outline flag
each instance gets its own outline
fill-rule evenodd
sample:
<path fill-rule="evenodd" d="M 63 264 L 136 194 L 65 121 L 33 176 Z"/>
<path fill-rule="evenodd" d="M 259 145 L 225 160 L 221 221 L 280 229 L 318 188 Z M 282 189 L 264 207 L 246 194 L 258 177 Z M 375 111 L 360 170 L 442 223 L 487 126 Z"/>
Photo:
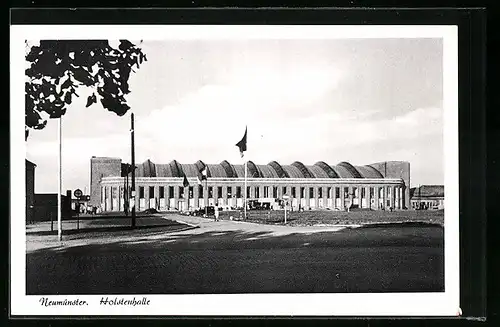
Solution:
<path fill-rule="evenodd" d="M 244 151 L 248 150 L 247 149 L 247 128 L 246 126 L 245 131 L 243 138 L 235 145 L 239 147 L 239 149 L 242 159 L 244 155 Z"/>
<path fill-rule="evenodd" d="M 198 171 L 197 180 L 198 178 L 198 184 L 201 185 L 203 180 L 206 180 L 207 178 L 207 167 L 205 166 Z"/>
<path fill-rule="evenodd" d="M 184 175 L 183 186 L 186 187 L 190 186 L 189 185 L 189 183 L 185 174 Z"/>

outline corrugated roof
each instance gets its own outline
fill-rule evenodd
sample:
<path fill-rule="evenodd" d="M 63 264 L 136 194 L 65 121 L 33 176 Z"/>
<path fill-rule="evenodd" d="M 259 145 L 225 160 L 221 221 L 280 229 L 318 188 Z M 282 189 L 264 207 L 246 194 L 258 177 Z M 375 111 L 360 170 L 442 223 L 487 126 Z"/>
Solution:
<path fill-rule="evenodd" d="M 321 167 L 314 165 L 313 166 L 309 166 L 307 167 L 312 174 L 315 178 L 329 178 L 328 174 Z"/>
<path fill-rule="evenodd" d="M 248 170 L 248 178 L 351 178 L 383 178 L 381 172 L 370 166 L 353 166 L 346 162 L 342 162 L 335 166 L 329 165 L 322 161 L 318 162 L 311 166 L 306 166 L 298 161 L 295 162 L 290 165 L 281 165 L 277 162 L 273 161 L 266 165 L 256 165 L 251 161 L 247 162 Z M 206 164 L 200 160 L 193 164 L 181 164 L 174 160 L 168 164 L 156 164 L 148 160 L 137 165 L 136 177 L 183 177 L 183 173 L 188 177 L 197 177 L 199 171 L 205 164 L 208 169 L 208 177 L 229 178 L 244 178 L 244 165 L 233 165 L 227 161 L 223 161 L 219 164 Z"/>
<path fill-rule="evenodd" d="M 410 197 L 444 197 L 444 185 L 422 185 L 419 187 L 411 188 L 410 191 Z"/>
<path fill-rule="evenodd" d="M 304 177 L 301 171 L 297 167 L 290 165 L 282 165 L 283 170 L 287 173 L 290 178 L 304 178 Z"/>
<path fill-rule="evenodd" d="M 363 178 L 383 178 L 382 174 L 374 168 L 370 166 L 355 166 L 355 167 L 359 173 L 360 173 Z"/>

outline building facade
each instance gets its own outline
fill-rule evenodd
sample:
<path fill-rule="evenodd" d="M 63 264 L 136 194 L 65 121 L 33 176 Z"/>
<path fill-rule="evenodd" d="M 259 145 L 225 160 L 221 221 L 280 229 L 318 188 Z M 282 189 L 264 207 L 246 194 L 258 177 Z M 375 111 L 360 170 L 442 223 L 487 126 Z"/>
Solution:
<path fill-rule="evenodd" d="M 247 164 L 247 199 L 265 202 L 271 202 L 282 199 L 284 195 L 289 197 L 289 205 L 296 210 L 302 208 L 306 210 L 321 209 L 344 210 L 348 208 L 379 210 L 393 209 L 398 210 L 410 208 L 410 166 L 408 162 L 396 161 L 383 162 L 362 166 L 354 166 L 344 161 L 333 167 L 323 162 L 318 162 L 311 166 L 307 166 L 297 161 L 289 165 L 281 165 L 274 160 L 266 165 L 257 165 L 250 161 Z M 135 204 L 136 211 L 154 208 L 160 211 L 173 210 L 191 210 L 214 204 L 227 208 L 242 208 L 244 199 L 244 165 L 232 165 L 226 161 L 216 164 L 206 164 L 201 161 L 191 164 L 181 164 L 174 160 L 168 164 L 156 164 L 148 160 L 136 167 Z M 91 157 L 91 168 L 90 203 L 100 207 L 103 212 L 126 210 L 125 202 L 129 196 L 130 179 L 121 176 L 122 160 L 118 158 L 100 157 Z M 197 177 L 203 167 L 207 168 L 207 180 L 199 185 Z M 184 176 L 186 176 L 189 186 L 184 186 Z"/>
<path fill-rule="evenodd" d="M 415 188 L 410 189 L 411 204 L 411 208 L 417 210 L 439 210 L 444 209 L 444 185 L 422 185 Z"/>

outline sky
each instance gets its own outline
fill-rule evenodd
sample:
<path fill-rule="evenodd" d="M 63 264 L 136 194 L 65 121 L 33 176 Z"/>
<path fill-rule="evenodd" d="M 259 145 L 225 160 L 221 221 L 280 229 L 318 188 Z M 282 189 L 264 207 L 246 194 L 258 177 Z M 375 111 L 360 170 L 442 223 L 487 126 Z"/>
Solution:
<path fill-rule="evenodd" d="M 286 165 L 298 160 L 309 166 L 320 160 L 333 165 L 345 160 L 356 166 L 392 160 L 410 162 L 411 186 L 422 184 L 444 184 L 443 113 L 443 48 L 442 39 L 405 39 L 277 39 L 169 40 L 144 42 L 140 44 L 148 59 L 129 79 L 131 93 L 126 97 L 135 118 L 136 163 L 149 159 L 155 163 L 168 163 L 174 159 L 181 163 L 193 163 L 199 160 L 209 163 L 219 163 L 225 159 L 234 164 L 244 163 L 236 145 L 248 126 L 248 150 L 244 157 L 259 165 L 274 160 Z M 85 109 L 87 90 L 80 89 L 80 98 L 71 104 L 63 118 L 63 190 L 79 188 L 89 193 L 90 157 L 95 156 L 118 157 L 130 163 L 130 113 L 120 117 L 97 104 Z M 57 193 L 58 149 L 57 120 L 49 120 L 45 129 L 30 132 L 26 147 L 26 158 L 36 164 L 35 193 Z"/>

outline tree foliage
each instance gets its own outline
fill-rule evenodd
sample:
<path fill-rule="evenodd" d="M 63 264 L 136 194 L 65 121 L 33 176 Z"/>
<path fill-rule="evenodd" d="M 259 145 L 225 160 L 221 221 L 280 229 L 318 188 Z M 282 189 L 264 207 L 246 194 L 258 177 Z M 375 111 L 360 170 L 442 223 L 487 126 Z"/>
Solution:
<path fill-rule="evenodd" d="M 113 112 L 122 117 L 130 108 L 126 102 L 125 95 L 130 93 L 128 82 L 131 72 L 135 72 L 134 67 L 139 68 L 142 63 L 147 60 L 146 56 L 139 47 L 126 40 L 120 40 L 118 48 L 113 48 L 107 40 L 43 40 L 37 45 L 32 46 L 26 56 L 28 67 L 25 72 L 27 77 L 25 84 L 25 127 L 27 139 L 30 129 L 42 129 L 48 124 L 42 113 L 47 113 L 49 118 L 58 118 L 65 114 L 67 108 L 78 95 L 78 88 L 83 87 L 91 88 L 92 93 L 87 99 L 86 108 L 99 101 L 105 109 Z"/>

